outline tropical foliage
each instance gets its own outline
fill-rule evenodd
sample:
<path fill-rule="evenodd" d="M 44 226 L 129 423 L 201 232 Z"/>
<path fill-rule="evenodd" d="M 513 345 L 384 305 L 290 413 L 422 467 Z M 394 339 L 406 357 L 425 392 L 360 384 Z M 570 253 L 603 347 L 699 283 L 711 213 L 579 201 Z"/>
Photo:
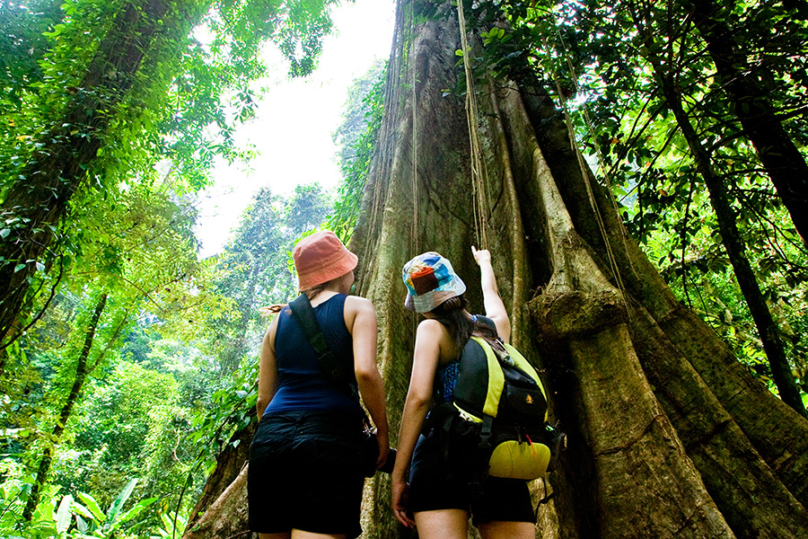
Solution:
<path fill-rule="evenodd" d="M 304 76 L 316 68 L 323 37 L 331 30 L 330 0 L 285 0 L 281 2 L 36 0 L 0 4 L 0 396 L 0 535 L 11 537 L 177 537 L 183 532 L 195 502 L 223 452 L 244 442 L 239 435 L 254 424 L 258 346 L 266 324 L 259 307 L 288 301 L 297 292 L 289 257 L 296 239 L 324 225 L 349 241 L 362 205 L 364 184 L 380 140 L 387 66 L 379 61 L 349 89 L 342 126 L 334 133 L 343 180 L 336 195 L 310 184 L 282 197 L 267 187 L 258 191 L 220 254 L 201 260 L 195 231 L 200 191 L 211 184 L 215 160 L 250 160 L 255 150 L 235 144 L 238 125 L 254 117 L 266 71 L 260 52 L 271 41 L 287 58 L 291 76 Z M 626 226 L 681 301 L 712 325 L 754 375 L 803 414 L 808 403 L 808 257 L 805 230 L 787 191 L 799 199 L 808 177 L 796 169 L 807 160 L 808 20 L 802 3 L 757 1 L 651 3 L 638 0 L 534 2 L 466 2 L 468 36 L 482 45 L 458 54 L 459 87 L 441 89 L 442 98 L 466 97 L 465 59 L 480 89 L 491 72 L 496 82 L 537 78 L 553 89 L 567 116 L 569 128 L 601 185 L 609 188 Z M 441 15 L 431 3 L 409 15 L 413 24 Z M 804 182 L 782 188 L 781 167 Z M 137 34 L 140 46 L 125 47 Z"/>
<path fill-rule="evenodd" d="M 0 142 L 0 187 L 4 325 L 0 342 L 0 496 L 0 535 L 34 537 L 178 536 L 183 531 L 187 515 L 227 434 L 229 416 L 254 394 L 255 350 L 264 326 L 257 307 L 286 299 L 295 289 L 287 258 L 295 237 L 319 225 L 331 208 L 330 196 L 317 185 L 301 186 L 287 199 L 261 190 L 222 254 L 201 261 L 196 235 L 198 191 L 208 185 L 214 159 L 247 160 L 254 150 L 234 145 L 234 129 L 251 118 L 261 96 L 261 80 L 267 73 L 260 54 L 266 41 L 274 42 L 288 60 L 290 76 L 304 76 L 315 68 L 323 36 L 330 32 L 329 1 L 249 2 L 75 2 L 0 3 L 2 64 Z M 133 32 L 141 36 L 134 58 L 126 47 Z M 48 185 L 47 170 L 53 170 L 59 181 Z M 28 196 L 44 186 L 45 199 Z"/>

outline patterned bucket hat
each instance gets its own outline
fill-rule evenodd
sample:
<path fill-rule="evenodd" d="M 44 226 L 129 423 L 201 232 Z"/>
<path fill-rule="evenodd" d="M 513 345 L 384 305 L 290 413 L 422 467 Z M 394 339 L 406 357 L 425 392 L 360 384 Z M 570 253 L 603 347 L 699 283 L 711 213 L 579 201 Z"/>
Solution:
<path fill-rule="evenodd" d="M 450 262 L 436 252 L 426 252 L 414 258 L 405 264 L 402 273 L 403 280 L 408 292 L 405 301 L 405 306 L 408 310 L 422 313 L 431 311 L 450 298 L 462 295 L 466 290 L 466 285 L 454 271 Z"/>

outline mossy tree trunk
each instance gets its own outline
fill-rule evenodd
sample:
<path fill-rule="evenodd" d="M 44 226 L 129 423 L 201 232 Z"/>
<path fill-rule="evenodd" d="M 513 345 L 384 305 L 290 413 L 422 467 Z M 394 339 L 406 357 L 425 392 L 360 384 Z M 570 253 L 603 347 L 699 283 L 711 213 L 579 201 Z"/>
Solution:
<path fill-rule="evenodd" d="M 559 469 L 535 484 L 539 538 L 802 537 L 808 534 L 808 422 L 752 378 L 715 333 L 675 299 L 663 280 L 623 227 L 609 193 L 597 183 L 571 146 L 564 120 L 548 94 L 537 84 L 478 81 L 476 120 L 484 162 L 489 244 L 501 292 L 514 322 L 513 336 L 527 356 L 537 359 L 552 394 L 552 411 L 569 435 L 569 448 L 562 454 Z M 409 379 L 416 319 L 402 307 L 405 290 L 399 275 L 404 262 L 421 251 L 436 250 L 449 258 L 468 286 L 472 310 L 483 311 L 476 266 L 469 247 L 478 241 L 472 189 L 468 129 L 463 98 L 444 91 L 458 86 L 457 55 L 460 43 L 456 13 L 450 2 L 428 4 L 439 9 L 433 18 L 411 17 L 412 3 L 400 0 L 385 99 L 385 116 L 351 248 L 360 256 L 359 293 L 373 301 L 379 317 L 379 363 L 386 381 L 391 429 L 397 428 Z M 397 526 L 389 509 L 389 477 L 380 474 L 366 487 L 364 526 L 368 538 L 410 537 L 412 533 Z M 209 521 L 233 522 L 242 492 L 224 493 L 218 513 L 206 515 Z M 185 537 L 213 537 L 210 527 Z"/>
<path fill-rule="evenodd" d="M 30 492 L 23 514 L 24 520 L 30 522 L 32 519 L 40 499 L 42 490 L 47 482 L 54 455 L 60 443 L 67 424 L 78 401 L 87 378 L 95 366 L 89 361 L 90 353 L 96 337 L 100 319 L 108 301 L 108 293 L 102 293 L 99 297 L 85 332 L 85 338 L 77 361 L 76 372 L 70 392 L 60 411 L 59 417 L 51 433 L 39 462 L 35 481 Z"/>
<path fill-rule="evenodd" d="M 97 157 L 112 114 L 133 86 L 146 52 L 159 36 L 163 18 L 169 10 L 168 2 L 161 0 L 130 1 L 116 17 L 111 29 L 100 44 L 82 80 L 58 122 L 54 122 L 30 161 L 8 189 L 0 206 L 0 215 L 9 222 L 13 219 L 25 224 L 0 241 L 0 256 L 4 262 L 0 267 L 0 298 L 3 308 L 0 312 L 0 343 L 8 336 L 14 336 L 18 319 L 26 310 L 32 277 L 38 271 L 35 262 L 44 257 L 59 239 L 59 228 L 70 210 L 70 200 L 87 181 L 87 171 Z"/>

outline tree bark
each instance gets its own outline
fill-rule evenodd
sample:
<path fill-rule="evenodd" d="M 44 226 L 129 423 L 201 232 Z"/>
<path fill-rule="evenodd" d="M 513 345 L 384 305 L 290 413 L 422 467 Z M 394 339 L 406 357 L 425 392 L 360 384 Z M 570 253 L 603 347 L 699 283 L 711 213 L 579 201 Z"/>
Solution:
<path fill-rule="evenodd" d="M 538 538 L 602 538 L 765 537 L 785 539 L 807 535 L 808 423 L 751 377 L 710 329 L 676 300 L 656 271 L 625 230 L 609 195 L 577 157 L 561 115 L 545 90 L 526 78 L 519 85 L 504 80 L 494 89 L 478 84 L 478 129 L 487 181 L 489 246 L 504 303 L 512 306 L 522 279 L 529 313 L 512 327 L 521 349 L 540 366 L 552 398 L 552 415 L 560 420 L 570 439 L 557 470 L 532 486 L 537 498 Z M 468 297 L 475 313 L 483 309 L 477 269 L 470 250 L 476 236 L 471 184 L 469 132 L 462 99 L 444 89 L 458 87 L 457 51 L 460 47 L 457 20 L 451 2 L 400 1 L 385 96 L 385 114 L 351 248 L 359 255 L 358 292 L 373 301 L 379 318 L 379 363 L 388 389 L 388 409 L 392 432 L 399 422 L 409 378 L 416 318 L 402 308 L 406 291 L 400 279 L 401 266 L 418 251 L 435 250 L 448 257 L 468 285 Z M 363 517 L 366 538 L 411 537 L 391 516 L 388 477 L 378 473 L 366 488 Z M 229 509 L 209 510 L 209 521 L 226 521 Z M 515 220 L 519 220 L 523 234 L 513 234 Z M 418 17 L 424 7 L 434 8 L 427 17 Z"/>
<path fill-rule="evenodd" d="M 716 67 L 718 78 L 727 94 L 732 109 L 740 121 L 745 134 L 755 147 L 760 159 L 804 242 L 808 243 L 808 214 L 805 210 L 808 205 L 808 164 L 772 109 L 769 99 L 758 85 L 756 71 L 748 65 L 747 56 L 734 45 L 733 33 L 722 17 L 721 10 L 713 1 L 699 0 L 688 2 L 689 8 L 693 11 L 695 24 L 707 45 L 707 49 Z"/>
<path fill-rule="evenodd" d="M 99 298 L 85 333 L 84 343 L 78 359 L 75 377 L 67 400 L 63 406 L 56 424 L 50 436 L 49 442 L 45 447 L 38 468 L 35 482 L 26 504 L 23 514 L 24 521 L 31 522 L 41 495 L 41 491 L 47 480 L 52 461 L 53 454 L 61 441 L 62 435 L 83 387 L 86 377 L 89 372 L 88 365 L 89 356 L 96 334 L 99 321 L 106 305 L 108 296 L 105 292 Z"/>
<path fill-rule="evenodd" d="M 250 445 L 258 424 L 251 422 L 249 426 L 235 433 L 225 449 L 217 457 L 216 467 L 206 481 L 202 494 L 191 511 L 185 531 L 186 533 L 193 529 L 207 511 L 239 475 L 248 460 Z M 240 441 L 234 449 L 233 444 L 236 440 Z M 249 413 L 254 415 L 254 410 L 250 409 Z"/>
<path fill-rule="evenodd" d="M 671 401 L 663 395 L 678 386 L 682 391 L 673 401 L 690 414 L 700 415 L 702 410 L 694 404 L 706 398 L 716 399 L 737 424 L 747 440 L 790 492 L 804 507 L 808 502 L 808 422 L 756 381 L 731 353 L 727 345 L 691 311 L 677 301 L 649 260 L 643 255 L 636 242 L 628 236 L 604 188 L 596 185 L 593 192 L 625 289 L 640 303 L 669 343 L 659 346 L 687 362 L 670 370 L 666 377 L 653 385 L 660 401 Z M 567 179 L 557 183 L 578 230 L 597 254 L 602 266 L 608 268 L 605 241 L 593 216 L 591 202 L 580 187 L 583 180 L 578 160 L 570 148 L 570 142 L 563 128 L 564 120 L 540 88 L 527 86 L 521 92 L 533 125 L 542 127 L 535 131 L 555 175 Z M 667 355 L 639 354 L 649 361 L 647 368 L 666 369 Z M 647 336 L 635 341 L 640 349 L 645 348 L 649 333 L 642 328 L 641 320 L 632 316 L 633 331 Z M 686 380 L 698 376 L 714 396 L 705 393 L 698 399 L 699 391 Z M 708 441 L 717 430 L 699 420 L 702 438 Z M 675 377 L 681 381 L 676 387 L 670 383 Z M 536 226 L 527 228 L 530 236 Z"/>
<path fill-rule="evenodd" d="M 204 515 L 198 519 L 194 525 L 182 535 L 182 539 L 221 538 L 233 539 L 240 538 L 249 539 L 258 535 L 250 532 L 248 528 L 247 495 L 247 477 L 248 467 L 244 466 L 236 478 L 218 498 Z"/>

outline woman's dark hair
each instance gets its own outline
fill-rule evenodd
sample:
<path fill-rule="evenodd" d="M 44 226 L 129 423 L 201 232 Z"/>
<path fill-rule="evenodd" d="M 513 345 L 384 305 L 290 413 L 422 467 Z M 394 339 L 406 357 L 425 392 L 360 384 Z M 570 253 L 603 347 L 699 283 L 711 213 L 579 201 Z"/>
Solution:
<path fill-rule="evenodd" d="M 478 320 L 475 322 L 467 312 L 466 309 L 468 302 L 462 294 L 447 300 L 431 311 L 435 315 L 437 320 L 445 326 L 458 349 L 462 349 L 472 335 L 482 337 L 490 341 L 497 341 L 498 335 L 494 329 Z"/>

